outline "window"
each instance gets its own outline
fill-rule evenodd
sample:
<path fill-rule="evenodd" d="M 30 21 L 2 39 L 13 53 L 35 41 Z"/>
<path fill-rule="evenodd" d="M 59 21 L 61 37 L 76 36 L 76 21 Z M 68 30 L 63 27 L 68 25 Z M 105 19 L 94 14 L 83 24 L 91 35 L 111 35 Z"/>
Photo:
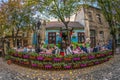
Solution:
<path fill-rule="evenodd" d="M 100 40 L 101 38 L 103 41 L 104 36 L 104 32 L 102 31 L 99 32 L 100 36 Z"/>
<path fill-rule="evenodd" d="M 89 21 L 93 21 L 92 14 L 92 12 L 88 12 L 88 15 Z"/>
<path fill-rule="evenodd" d="M 85 37 L 83 32 L 78 32 L 78 43 L 82 43 L 85 42 Z"/>
<path fill-rule="evenodd" d="M 96 14 L 96 15 L 98 22 L 98 23 L 102 24 L 101 15 L 100 14 Z"/>
<path fill-rule="evenodd" d="M 90 30 L 90 35 L 91 45 L 90 43 L 91 47 L 95 47 L 96 45 L 96 39 L 95 35 L 96 37 L 95 33 L 96 34 L 95 30 Z"/>
<path fill-rule="evenodd" d="M 56 44 L 56 32 L 49 32 L 48 35 L 48 43 L 51 44 Z"/>

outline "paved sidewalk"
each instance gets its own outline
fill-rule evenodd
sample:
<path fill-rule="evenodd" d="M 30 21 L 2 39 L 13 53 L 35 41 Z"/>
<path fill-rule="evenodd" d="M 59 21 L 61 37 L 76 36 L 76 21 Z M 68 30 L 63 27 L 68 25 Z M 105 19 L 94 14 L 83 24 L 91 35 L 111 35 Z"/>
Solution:
<path fill-rule="evenodd" d="M 86 68 L 80 69 L 71 70 L 59 71 L 51 71 L 35 69 L 26 68 L 18 65 L 12 64 L 10 65 L 6 64 L 6 60 L 5 62 L 1 57 L 0 60 L 0 80 L 120 80 L 120 55 L 115 55 L 114 58 L 113 58 L 109 61 L 102 64 Z"/>

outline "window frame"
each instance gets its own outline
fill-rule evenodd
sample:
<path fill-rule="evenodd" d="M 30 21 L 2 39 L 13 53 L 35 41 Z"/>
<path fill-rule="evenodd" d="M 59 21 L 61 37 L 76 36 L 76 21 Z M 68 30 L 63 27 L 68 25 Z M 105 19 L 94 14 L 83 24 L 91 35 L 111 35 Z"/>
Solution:
<path fill-rule="evenodd" d="M 51 44 L 56 44 L 56 32 L 48 32 L 48 43 Z M 50 39 L 51 36 L 51 41 Z M 54 38 L 55 40 L 52 39 Z M 54 36 L 53 35 L 54 33 Z"/>

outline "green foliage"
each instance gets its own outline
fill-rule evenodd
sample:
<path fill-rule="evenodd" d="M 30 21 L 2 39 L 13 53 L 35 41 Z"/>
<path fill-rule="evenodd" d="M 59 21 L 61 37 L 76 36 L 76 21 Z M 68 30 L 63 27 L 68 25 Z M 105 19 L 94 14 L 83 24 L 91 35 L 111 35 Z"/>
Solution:
<path fill-rule="evenodd" d="M 9 55 L 10 53 L 10 55 L 15 53 L 16 51 L 14 49 L 10 49 L 6 52 L 8 52 Z"/>
<path fill-rule="evenodd" d="M 39 55 L 35 52 L 31 52 L 30 55 L 33 56 L 37 56 Z"/>
<path fill-rule="evenodd" d="M 58 58 L 59 58 L 63 57 L 59 54 L 55 54 L 54 56 Z"/>
<path fill-rule="evenodd" d="M 7 60 L 11 59 L 11 56 L 10 55 L 6 55 L 5 58 L 5 60 Z"/>

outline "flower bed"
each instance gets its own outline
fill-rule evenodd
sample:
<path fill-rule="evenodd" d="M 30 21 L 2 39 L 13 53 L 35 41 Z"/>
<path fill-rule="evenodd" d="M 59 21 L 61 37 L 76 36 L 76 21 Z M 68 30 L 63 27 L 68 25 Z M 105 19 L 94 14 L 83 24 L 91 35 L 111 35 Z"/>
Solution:
<path fill-rule="evenodd" d="M 67 69 L 71 69 L 82 68 L 91 66 L 100 64 L 102 63 L 110 60 L 111 57 L 112 59 L 113 54 L 112 56 L 112 51 L 105 51 L 96 53 L 84 54 L 86 53 L 82 54 L 72 54 L 64 56 L 59 55 L 61 54 L 48 55 L 33 53 L 22 53 L 18 52 L 20 53 L 15 52 L 13 53 L 14 52 L 10 53 L 9 51 L 8 55 L 9 55 L 11 60 L 13 63 L 25 66 L 27 65 L 28 67 L 32 67 L 42 69 L 50 69 L 48 70 L 52 69 L 51 70 L 55 69 L 56 70 Z M 21 54 L 20 55 L 20 56 L 17 55 Z"/>

